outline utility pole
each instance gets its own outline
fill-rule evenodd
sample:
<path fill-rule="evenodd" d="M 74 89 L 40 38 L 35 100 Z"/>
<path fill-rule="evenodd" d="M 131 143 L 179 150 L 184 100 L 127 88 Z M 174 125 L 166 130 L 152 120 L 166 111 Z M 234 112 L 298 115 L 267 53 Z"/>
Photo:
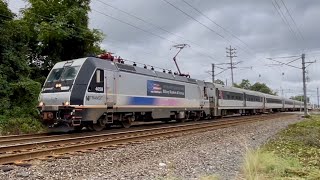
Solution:
<path fill-rule="evenodd" d="M 317 107 L 319 110 L 319 88 L 317 86 Z"/>
<path fill-rule="evenodd" d="M 215 73 L 214 70 L 215 66 L 213 62 L 212 65 L 212 82 L 213 84 L 215 80 L 214 73 Z"/>
<path fill-rule="evenodd" d="M 306 73 L 305 58 L 305 54 L 303 53 L 301 57 L 302 59 L 302 63 L 303 79 L 303 85 L 304 101 L 304 117 L 307 117 L 308 113 L 307 115 L 307 101 L 306 86 Z"/>
<path fill-rule="evenodd" d="M 233 86 L 234 82 L 233 74 L 233 70 L 234 66 L 233 65 L 233 61 L 232 61 L 234 57 L 238 57 L 234 54 L 236 54 L 236 48 L 232 48 L 230 44 L 230 48 L 226 48 L 227 52 L 226 50 L 227 56 L 225 56 L 230 58 L 230 63 L 231 75 L 232 85 L 230 86 Z"/>

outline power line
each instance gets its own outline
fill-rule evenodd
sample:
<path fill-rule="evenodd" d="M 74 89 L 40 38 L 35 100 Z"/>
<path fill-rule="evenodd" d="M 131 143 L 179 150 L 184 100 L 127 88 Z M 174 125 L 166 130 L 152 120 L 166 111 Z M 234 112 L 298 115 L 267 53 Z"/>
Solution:
<path fill-rule="evenodd" d="M 284 56 L 276 57 L 272 57 L 272 59 L 284 59 L 296 57 L 301 57 L 301 55 L 293 55 L 291 56 Z"/>
<path fill-rule="evenodd" d="M 304 37 L 301 32 L 294 19 L 291 14 L 284 1 L 282 0 L 281 1 L 285 8 L 288 14 L 295 26 L 299 35 L 301 36 L 302 40 L 305 40 Z"/>
<path fill-rule="evenodd" d="M 182 0 L 183 2 L 196 11 L 210 21 L 232 36 L 233 37 L 235 38 L 246 46 L 250 49 L 253 49 L 251 48 L 250 48 L 248 44 L 243 41 L 235 35 L 232 32 L 220 25 L 216 22 L 203 13 L 198 9 L 196 8 L 185 0 Z"/>
<path fill-rule="evenodd" d="M 208 26 L 204 24 L 195 18 L 184 11 L 173 4 L 167 1 L 168 0 L 162 0 L 174 8 L 190 18 L 206 28 L 217 35 L 230 43 L 232 43 L 231 41 L 227 39 L 222 35 Z M 239 46 L 235 45 L 237 47 L 245 52 L 249 54 L 253 54 L 252 53 L 247 51 L 247 50 L 244 49 Z"/>
<path fill-rule="evenodd" d="M 298 40 L 297 37 L 296 33 L 294 32 L 290 24 L 283 13 L 279 5 L 276 0 L 273 0 L 271 1 L 276 11 L 280 17 L 282 21 L 286 24 L 292 34 L 296 40 Z"/>
<path fill-rule="evenodd" d="M 162 36 L 156 34 L 150 31 L 146 30 L 134 25 L 122 20 L 107 14 L 96 10 L 95 9 L 91 9 L 94 11 L 107 17 L 122 23 L 132 27 L 139 30 L 144 32 L 150 35 L 157 37 L 161 39 L 166 40 L 174 44 L 176 44 L 176 42 L 166 38 Z"/>
<path fill-rule="evenodd" d="M 203 48 L 200 45 L 190 40 L 183 38 L 183 37 L 169 31 L 161 27 L 139 17 L 133 14 L 123 10 L 111 5 L 100 0 L 96 0 L 104 5 L 110 7 L 125 14 L 134 18 L 151 26 L 161 30 L 167 33 L 179 38 L 187 41 L 193 44 L 199 46 L 197 47 Z M 212 59 L 216 59 L 211 56 L 211 55 L 205 53 L 199 52 L 205 56 L 207 56 Z M 171 43 L 177 43 L 172 41 L 171 41 Z M 140 31 L 142 29 L 141 27 Z M 96 9 L 95 11 L 97 12 Z"/>
<path fill-rule="evenodd" d="M 140 21 L 152 26 L 165 32 L 174 36 L 185 40 L 200 47 L 201 47 L 200 45 L 190 40 L 186 39 L 183 37 L 169 31 L 153 23 L 143 19 L 133 14 L 123 10 L 111 5 L 100 0 L 96 0 L 99 2 L 105 5 L 106 6 L 110 7 L 127 15 L 139 20 Z"/>
<path fill-rule="evenodd" d="M 212 32 L 224 39 L 225 39 L 225 37 L 214 30 L 206 25 L 199 21 L 195 18 L 190 15 L 173 4 L 167 1 L 168 0 L 162 0 L 173 7 L 177 10 L 184 14 L 190 18 L 197 22 L 208 29 Z"/>

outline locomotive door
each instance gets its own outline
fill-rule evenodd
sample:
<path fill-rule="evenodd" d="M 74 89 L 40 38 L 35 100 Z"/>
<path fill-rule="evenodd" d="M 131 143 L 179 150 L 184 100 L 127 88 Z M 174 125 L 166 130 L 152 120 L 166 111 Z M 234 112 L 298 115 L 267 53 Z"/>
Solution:
<path fill-rule="evenodd" d="M 216 88 L 215 88 L 212 86 L 208 86 L 207 90 L 207 94 L 209 99 L 209 107 L 211 116 L 215 116 L 216 115 L 217 103 Z"/>
<path fill-rule="evenodd" d="M 105 71 L 106 87 L 106 103 L 108 107 L 113 107 L 116 103 L 116 78 L 117 72 L 108 70 Z"/>

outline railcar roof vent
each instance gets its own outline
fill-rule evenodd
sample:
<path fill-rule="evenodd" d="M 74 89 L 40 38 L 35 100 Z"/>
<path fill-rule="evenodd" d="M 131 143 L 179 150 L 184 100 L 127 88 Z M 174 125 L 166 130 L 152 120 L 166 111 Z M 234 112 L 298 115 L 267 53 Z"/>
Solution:
<path fill-rule="evenodd" d="M 136 69 L 132 66 L 124 64 L 118 64 L 120 63 L 116 64 L 119 69 L 120 70 L 132 72 L 136 72 Z"/>

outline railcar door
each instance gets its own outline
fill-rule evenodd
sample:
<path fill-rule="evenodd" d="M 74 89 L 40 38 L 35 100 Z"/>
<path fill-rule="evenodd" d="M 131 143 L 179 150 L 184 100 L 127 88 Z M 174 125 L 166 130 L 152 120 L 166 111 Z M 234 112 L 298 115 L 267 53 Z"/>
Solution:
<path fill-rule="evenodd" d="M 246 104 L 247 101 L 246 102 L 247 99 L 247 94 L 245 92 L 243 96 L 244 97 L 243 102 L 244 107 L 248 106 L 247 105 L 247 102 Z"/>
<path fill-rule="evenodd" d="M 116 86 L 117 76 L 118 72 L 114 71 L 107 70 L 105 71 L 106 85 L 106 102 L 108 107 L 113 107 L 116 103 Z"/>
<path fill-rule="evenodd" d="M 207 94 L 209 102 L 209 105 L 210 113 L 213 117 L 215 114 L 214 110 L 215 106 L 215 100 L 216 102 L 215 97 L 216 99 L 215 92 L 215 88 L 212 86 L 213 87 L 207 86 Z"/>

